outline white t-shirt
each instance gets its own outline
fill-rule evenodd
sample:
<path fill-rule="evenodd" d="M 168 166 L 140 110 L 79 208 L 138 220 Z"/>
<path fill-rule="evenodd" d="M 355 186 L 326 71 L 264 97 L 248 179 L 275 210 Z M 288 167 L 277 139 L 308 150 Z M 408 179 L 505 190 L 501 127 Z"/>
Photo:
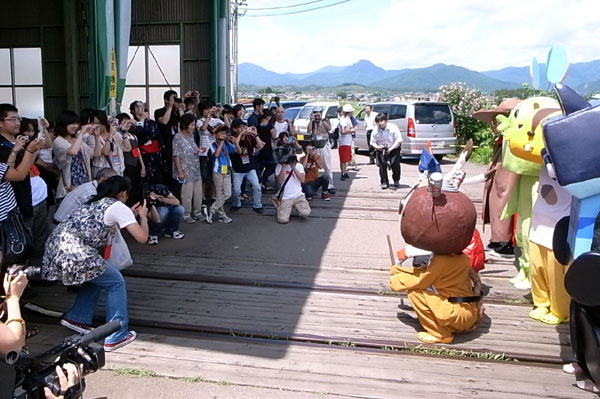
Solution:
<path fill-rule="evenodd" d="M 549 177 L 546 167 L 542 167 L 539 180 L 538 189 L 538 196 L 532 210 L 530 231 L 529 236 L 530 241 L 552 250 L 553 237 L 556 223 L 565 216 L 570 214 L 572 196 L 559 185 L 557 181 Z"/>
<path fill-rule="evenodd" d="M 39 204 L 47 198 L 47 186 L 44 180 L 39 176 L 33 176 L 30 180 L 32 195 L 32 205 L 35 206 Z"/>
<path fill-rule="evenodd" d="M 366 113 L 364 118 L 366 130 L 373 130 L 376 128 L 375 119 L 378 114 L 378 113 L 374 111 L 370 111 L 372 112 L 368 115 L 366 115 Z"/>
<path fill-rule="evenodd" d="M 126 227 L 131 224 L 136 223 L 135 215 L 133 213 L 130 208 L 120 201 L 117 201 L 110 206 L 109 206 L 105 212 L 104 217 L 104 223 L 108 226 L 118 226 L 119 229 L 122 229 Z"/>
<path fill-rule="evenodd" d="M 276 131 L 277 137 L 278 137 L 281 132 L 285 132 L 288 133 L 289 131 L 289 126 L 287 120 L 286 120 L 282 122 L 280 122 L 276 121 L 274 125 Z"/>
<path fill-rule="evenodd" d="M 343 129 L 348 129 L 353 127 L 352 122 L 350 118 L 346 116 L 345 116 L 340 119 L 339 126 L 339 134 L 338 145 L 341 146 L 352 146 L 353 142 L 352 134 L 342 134 Z"/>
<path fill-rule="evenodd" d="M 282 199 L 292 199 L 297 197 L 302 194 L 302 188 L 301 183 L 297 176 L 294 173 L 289 179 L 286 184 L 283 192 Z M 286 175 L 284 181 L 287 179 L 289 174 L 293 173 L 290 165 L 285 165 Z M 295 167 L 298 172 L 304 173 L 304 167 L 298 162 Z M 282 165 L 278 164 L 275 171 L 276 177 L 280 173 L 282 169 Z"/>

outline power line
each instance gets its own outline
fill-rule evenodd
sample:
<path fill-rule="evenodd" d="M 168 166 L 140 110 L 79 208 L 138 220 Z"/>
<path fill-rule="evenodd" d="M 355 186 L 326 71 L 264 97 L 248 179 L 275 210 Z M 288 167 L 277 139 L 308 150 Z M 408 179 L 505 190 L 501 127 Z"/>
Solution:
<path fill-rule="evenodd" d="M 351 1 L 349 0 L 344 0 L 334 3 L 318 7 L 316 7 L 304 10 L 288 12 L 273 14 L 248 15 L 248 14 L 244 15 L 247 17 L 263 17 L 278 16 L 282 16 L 296 14 L 303 13 L 335 6 L 344 3 Z"/>
<path fill-rule="evenodd" d="M 285 6 L 274 7 L 260 8 L 246 8 L 245 10 L 255 11 L 262 10 L 270 10 L 279 9 L 292 8 L 311 4 L 321 2 L 324 0 L 313 0 L 315 1 L 311 1 L 303 3 L 293 5 Z"/>

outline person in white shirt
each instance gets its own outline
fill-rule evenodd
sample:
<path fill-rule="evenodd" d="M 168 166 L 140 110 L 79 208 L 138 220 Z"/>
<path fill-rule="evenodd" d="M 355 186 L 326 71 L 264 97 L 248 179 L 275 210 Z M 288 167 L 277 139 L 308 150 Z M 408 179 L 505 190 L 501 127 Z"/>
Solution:
<path fill-rule="evenodd" d="M 338 149 L 340 162 L 341 176 L 341 180 L 343 181 L 351 177 L 346 172 L 349 163 L 352 159 L 352 147 L 353 141 L 352 134 L 355 133 L 356 129 L 353 125 L 351 118 L 354 108 L 349 104 L 345 104 L 342 109 L 344 115 L 340 118 L 339 125 L 339 130 Z"/>
<path fill-rule="evenodd" d="M 85 202 L 95 195 L 97 194 L 97 187 L 100 183 L 117 174 L 112 168 L 101 168 L 96 174 L 95 178 L 92 182 L 85 183 L 77 187 L 66 195 L 53 215 L 53 220 L 55 224 L 62 222 L 68 218 L 71 214 L 85 204 Z"/>
<path fill-rule="evenodd" d="M 282 194 L 280 203 L 277 207 L 277 222 L 284 224 L 289 222 L 290 215 L 293 207 L 297 209 L 300 217 L 306 218 L 310 215 L 311 209 L 302 190 L 302 184 L 305 179 L 305 173 L 302 164 L 298 163 L 296 156 L 290 156 L 285 164 L 278 164 L 275 171 L 278 183 L 282 186 Z"/>
<path fill-rule="evenodd" d="M 374 149 L 370 144 L 372 132 L 376 127 L 375 124 L 375 117 L 379 114 L 372 110 L 372 105 L 366 105 L 364 109 L 365 111 L 365 115 L 364 119 L 366 131 L 366 135 L 367 141 L 369 148 L 369 157 L 370 159 L 369 164 L 375 164 L 375 153 Z"/>
<path fill-rule="evenodd" d="M 388 169 L 388 164 L 391 166 L 393 179 L 395 188 L 399 188 L 400 184 L 401 170 L 400 166 L 401 154 L 401 147 L 402 137 L 399 128 L 394 124 L 388 124 L 388 117 L 386 113 L 381 113 L 376 116 L 375 121 L 377 127 L 372 134 L 370 140 L 370 145 L 375 149 L 380 178 L 381 188 L 386 190 L 389 186 Z"/>

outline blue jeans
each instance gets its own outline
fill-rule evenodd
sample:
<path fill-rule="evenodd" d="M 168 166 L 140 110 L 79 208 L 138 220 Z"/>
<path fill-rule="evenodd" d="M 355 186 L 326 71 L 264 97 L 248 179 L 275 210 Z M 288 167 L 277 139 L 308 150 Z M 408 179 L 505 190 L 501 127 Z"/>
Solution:
<path fill-rule="evenodd" d="M 161 236 L 164 230 L 165 233 L 170 234 L 179 229 L 179 225 L 184 215 L 184 208 L 180 205 L 168 205 L 164 206 L 160 206 L 156 207 L 158 213 L 160 217 L 160 223 L 156 223 L 150 220 L 149 221 L 149 235 L 156 236 Z"/>
<path fill-rule="evenodd" d="M 99 276 L 83 284 L 78 294 L 72 307 L 64 316 L 64 317 L 83 324 L 91 324 L 99 296 L 101 291 L 106 291 L 106 323 L 115 320 L 119 320 L 121 325 L 121 329 L 106 338 L 104 342 L 108 344 L 118 342 L 127 337 L 129 331 L 128 326 L 128 313 L 126 285 L 123 277 L 120 271 L 113 265 L 107 264 L 106 271 Z"/>
<path fill-rule="evenodd" d="M 241 202 L 240 198 L 241 192 L 241 187 L 243 179 L 246 178 L 250 183 L 252 187 L 253 191 L 253 208 L 262 208 L 262 193 L 258 178 L 255 169 L 245 173 L 241 173 L 233 172 L 233 179 L 232 202 L 232 206 L 239 207 L 241 206 Z"/>

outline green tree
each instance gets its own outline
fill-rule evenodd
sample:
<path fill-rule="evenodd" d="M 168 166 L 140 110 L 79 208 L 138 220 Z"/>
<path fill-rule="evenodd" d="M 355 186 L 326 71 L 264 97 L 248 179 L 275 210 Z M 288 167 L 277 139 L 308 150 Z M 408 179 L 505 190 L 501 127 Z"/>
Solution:
<path fill-rule="evenodd" d="M 492 146 L 494 139 L 488 125 L 471 117 L 472 113 L 478 110 L 489 108 L 490 105 L 480 91 L 467 87 L 465 83 L 457 82 L 441 86 L 439 90 L 439 95 L 440 101 L 448 102 L 452 108 L 456 125 L 457 135 L 457 140 L 460 144 L 464 144 L 468 139 L 473 139 L 474 144 L 480 146 Z"/>
<path fill-rule="evenodd" d="M 336 94 L 340 99 L 345 100 L 347 97 L 347 93 L 341 91 Z"/>

